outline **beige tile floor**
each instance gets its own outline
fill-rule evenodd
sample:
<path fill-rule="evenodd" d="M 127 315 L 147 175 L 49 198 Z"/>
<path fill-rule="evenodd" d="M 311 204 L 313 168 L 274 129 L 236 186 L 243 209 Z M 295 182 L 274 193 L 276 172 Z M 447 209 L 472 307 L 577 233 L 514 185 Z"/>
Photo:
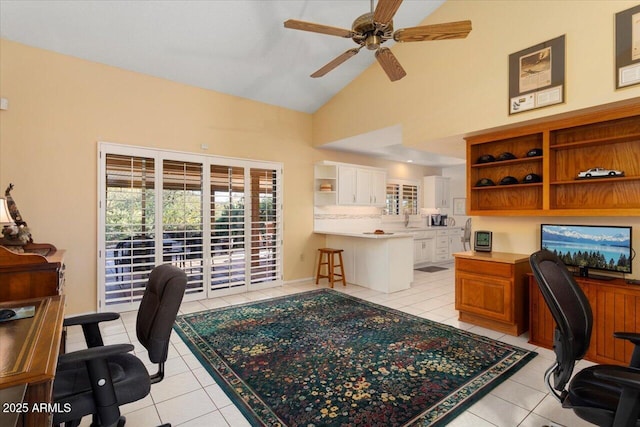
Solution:
<path fill-rule="evenodd" d="M 448 425 L 456 427 L 522 426 L 527 427 L 558 426 L 576 427 L 590 425 L 574 416 L 571 410 L 563 410 L 560 405 L 548 392 L 543 380 L 544 371 L 552 363 L 553 353 L 549 350 L 532 346 L 527 341 L 527 334 L 515 337 L 458 321 L 454 303 L 454 277 L 453 270 L 450 265 L 448 270 L 434 273 L 415 272 L 414 281 L 410 289 L 392 294 L 386 294 L 353 285 L 336 289 L 366 300 L 516 345 L 537 351 L 539 355 L 510 378 L 472 406 Z M 173 333 L 164 381 L 152 386 L 151 394 L 144 399 L 124 406 L 121 411 L 127 418 L 127 425 L 133 427 L 155 426 L 168 422 L 180 427 L 249 426 L 248 422 L 175 333 Z M 182 304 L 181 314 L 306 291 L 318 287 L 311 282 L 291 284 L 266 290 Z M 135 312 L 122 313 L 121 319 L 102 326 L 105 343 L 134 343 L 136 355 L 148 363 L 145 350 L 135 339 Z M 68 351 L 84 347 L 82 333 L 78 326 L 69 329 Z M 576 370 L 589 366 L 588 362 L 581 361 Z M 81 426 L 90 425 L 90 417 L 85 417 Z"/>

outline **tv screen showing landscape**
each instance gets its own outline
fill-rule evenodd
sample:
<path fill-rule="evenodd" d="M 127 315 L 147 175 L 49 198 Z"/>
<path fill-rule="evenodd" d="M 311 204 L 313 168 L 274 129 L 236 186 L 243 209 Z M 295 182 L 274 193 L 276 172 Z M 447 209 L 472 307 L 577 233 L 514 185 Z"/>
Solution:
<path fill-rule="evenodd" d="M 590 268 L 615 272 L 631 273 L 632 250 L 631 245 L 631 227 L 609 226 L 561 225 L 541 224 L 541 247 L 555 253 L 568 266 L 586 266 Z"/>

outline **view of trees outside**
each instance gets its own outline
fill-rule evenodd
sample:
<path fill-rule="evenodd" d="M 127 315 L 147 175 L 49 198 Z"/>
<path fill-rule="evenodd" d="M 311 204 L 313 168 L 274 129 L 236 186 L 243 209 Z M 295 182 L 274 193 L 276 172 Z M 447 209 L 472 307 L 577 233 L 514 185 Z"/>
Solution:
<path fill-rule="evenodd" d="M 155 222 L 155 197 L 153 188 L 144 189 L 138 188 L 109 188 L 107 194 L 105 214 L 105 218 L 107 237 L 108 241 L 115 241 L 124 240 L 134 235 L 140 235 L 154 232 Z"/>
<path fill-rule="evenodd" d="M 105 220 L 110 241 L 126 240 L 136 235 L 155 235 L 155 217 L 156 203 L 153 189 L 127 188 L 109 188 Z M 202 214 L 199 208 L 202 195 L 200 191 L 182 190 L 163 190 L 163 219 L 165 232 L 176 231 L 200 231 L 202 224 Z M 244 234 L 245 208 L 243 202 L 226 205 L 224 211 L 214 211 L 213 235 L 214 239 L 229 235 L 240 236 Z M 271 197 L 260 197 L 259 221 L 263 222 L 275 220 L 273 213 L 273 202 Z M 189 210 L 184 207 L 195 207 Z"/>

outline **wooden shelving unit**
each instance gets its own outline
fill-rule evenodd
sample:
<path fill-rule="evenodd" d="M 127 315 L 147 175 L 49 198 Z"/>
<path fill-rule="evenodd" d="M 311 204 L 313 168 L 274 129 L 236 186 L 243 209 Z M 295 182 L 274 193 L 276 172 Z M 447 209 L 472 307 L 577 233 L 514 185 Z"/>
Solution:
<path fill-rule="evenodd" d="M 500 215 L 619 216 L 640 214 L 640 100 L 632 100 L 603 107 L 594 111 L 566 114 L 561 117 L 553 117 L 504 130 L 491 132 L 467 138 L 467 194 L 469 215 Z M 623 170 L 626 176 L 584 179 L 577 179 L 578 172 L 595 167 Z M 542 183 L 507 185 L 498 185 L 504 176 L 514 176 L 520 183 L 527 173 L 534 173 L 542 176 Z M 497 158 L 502 152 L 511 152 L 518 159 L 478 164 L 477 159 L 487 153 Z M 497 186 L 481 187 L 475 185 L 482 178 L 491 179 Z M 527 152 L 533 148 L 542 148 L 543 154 L 537 157 L 526 157 Z"/>

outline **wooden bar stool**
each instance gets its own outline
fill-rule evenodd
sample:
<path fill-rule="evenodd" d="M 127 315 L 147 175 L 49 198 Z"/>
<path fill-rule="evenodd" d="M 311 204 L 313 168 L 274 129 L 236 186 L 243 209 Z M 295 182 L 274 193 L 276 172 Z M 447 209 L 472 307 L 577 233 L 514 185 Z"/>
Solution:
<path fill-rule="evenodd" d="M 342 282 L 344 287 L 346 285 L 346 281 L 344 273 L 342 253 L 343 249 L 321 248 L 319 250 L 319 258 L 316 279 L 316 284 L 318 284 L 321 278 L 328 278 L 330 287 L 333 288 L 335 282 Z M 327 274 L 322 276 L 321 272 L 322 265 L 327 265 Z M 338 255 L 338 264 L 336 264 L 335 255 Z M 338 266 L 340 269 L 340 273 L 335 272 Z M 326 254 L 326 261 L 323 260 Z M 334 279 L 339 276 L 338 280 Z"/>

